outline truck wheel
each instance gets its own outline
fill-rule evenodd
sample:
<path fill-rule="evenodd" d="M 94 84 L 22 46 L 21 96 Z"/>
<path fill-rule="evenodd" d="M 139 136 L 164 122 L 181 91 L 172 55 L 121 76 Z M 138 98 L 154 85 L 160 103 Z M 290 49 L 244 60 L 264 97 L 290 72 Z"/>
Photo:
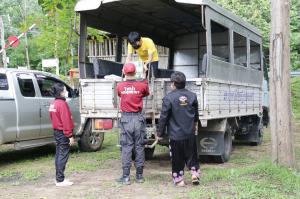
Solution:
<path fill-rule="evenodd" d="M 92 120 L 88 120 L 86 124 L 85 128 L 81 137 L 78 143 L 80 150 L 84 152 L 93 152 L 97 151 L 101 149 L 104 138 L 104 134 L 103 132 L 99 133 L 92 132 Z"/>
<path fill-rule="evenodd" d="M 145 148 L 145 160 L 149 160 L 153 159 L 154 151 L 155 151 L 155 147 L 151 148 Z"/>
<path fill-rule="evenodd" d="M 256 146 L 262 144 L 263 140 L 263 122 L 261 118 L 255 118 L 254 117 L 255 121 L 247 125 L 251 125 L 248 128 L 247 134 L 237 134 L 235 137 L 235 139 L 242 142 L 242 143 L 246 143 L 252 146 Z"/>
<path fill-rule="evenodd" d="M 224 134 L 224 150 L 222 154 L 218 156 L 214 156 L 215 162 L 218 163 L 222 163 L 226 162 L 230 159 L 230 155 L 232 150 L 232 140 L 231 131 L 226 130 Z"/>
<path fill-rule="evenodd" d="M 263 140 L 263 128 L 262 128 L 258 130 L 257 134 L 257 138 L 255 139 L 258 141 L 250 142 L 251 147 L 252 146 L 257 146 L 262 144 Z"/>

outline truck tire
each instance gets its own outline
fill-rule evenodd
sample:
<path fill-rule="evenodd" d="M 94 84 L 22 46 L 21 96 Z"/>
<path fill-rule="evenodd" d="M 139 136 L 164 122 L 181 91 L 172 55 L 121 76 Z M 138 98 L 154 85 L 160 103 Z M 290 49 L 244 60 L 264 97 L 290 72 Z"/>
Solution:
<path fill-rule="evenodd" d="M 227 162 L 230 158 L 231 153 L 232 149 L 232 137 L 231 132 L 230 130 L 226 130 L 224 134 L 224 150 L 222 154 L 218 156 L 214 156 L 214 162 L 219 163 L 223 163 Z"/>
<path fill-rule="evenodd" d="M 149 160 L 153 159 L 154 151 L 155 151 L 155 147 L 151 148 L 145 148 L 145 160 Z"/>
<path fill-rule="evenodd" d="M 259 129 L 258 129 L 256 133 L 256 141 L 254 141 L 250 142 L 250 145 L 253 146 L 257 146 L 262 144 L 263 140 L 263 128 Z"/>
<path fill-rule="evenodd" d="M 247 134 L 239 134 L 235 135 L 235 139 L 244 143 L 248 144 L 252 146 L 257 146 L 261 144 L 262 144 L 263 140 L 263 120 L 262 118 L 254 117 L 254 119 L 252 119 L 256 122 L 251 123 L 249 127 L 248 128 Z"/>
<path fill-rule="evenodd" d="M 85 128 L 81 137 L 79 141 L 78 140 L 79 149 L 84 152 L 93 152 L 97 151 L 101 149 L 104 138 L 104 134 L 103 132 L 99 133 L 93 133 L 92 130 L 92 120 L 88 120 L 85 126 Z"/>

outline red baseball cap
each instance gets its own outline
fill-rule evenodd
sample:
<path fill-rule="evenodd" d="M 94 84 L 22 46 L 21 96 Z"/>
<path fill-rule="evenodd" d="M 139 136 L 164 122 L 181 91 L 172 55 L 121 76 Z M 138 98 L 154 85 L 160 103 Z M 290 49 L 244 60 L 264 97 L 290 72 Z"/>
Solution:
<path fill-rule="evenodd" d="M 131 63 L 126 63 L 123 68 L 123 71 L 125 75 L 132 73 L 135 73 L 136 72 L 136 68 L 135 64 Z"/>

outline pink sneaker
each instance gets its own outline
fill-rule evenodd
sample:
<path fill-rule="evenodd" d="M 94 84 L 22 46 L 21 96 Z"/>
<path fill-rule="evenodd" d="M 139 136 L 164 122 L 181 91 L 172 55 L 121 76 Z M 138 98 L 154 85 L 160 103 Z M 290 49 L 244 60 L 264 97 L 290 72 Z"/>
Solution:
<path fill-rule="evenodd" d="M 192 184 L 195 185 L 199 185 L 200 184 L 200 180 L 199 177 L 198 177 L 194 175 L 192 175 Z"/>
<path fill-rule="evenodd" d="M 180 187 L 184 187 L 185 185 L 185 184 L 184 180 L 179 181 L 181 182 L 175 183 L 176 186 Z"/>
<path fill-rule="evenodd" d="M 197 171 L 194 166 L 193 168 L 192 166 L 191 170 L 192 180 L 192 184 L 195 185 L 199 185 L 200 183 L 200 177 L 199 168 Z"/>

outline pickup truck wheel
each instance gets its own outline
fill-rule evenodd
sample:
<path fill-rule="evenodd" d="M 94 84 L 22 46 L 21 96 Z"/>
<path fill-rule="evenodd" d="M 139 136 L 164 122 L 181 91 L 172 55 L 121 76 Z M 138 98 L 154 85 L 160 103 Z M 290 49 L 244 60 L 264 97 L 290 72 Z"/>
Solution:
<path fill-rule="evenodd" d="M 92 132 L 92 120 L 88 120 L 82 135 L 78 143 L 80 150 L 84 152 L 93 152 L 97 151 L 101 149 L 104 138 L 104 133 L 102 132 L 100 133 Z"/>
<path fill-rule="evenodd" d="M 215 156 L 214 158 L 216 163 L 222 163 L 226 162 L 230 159 L 230 155 L 232 150 L 232 139 L 231 132 L 227 130 L 226 130 L 224 134 L 224 150 L 222 154 L 218 156 Z"/>

